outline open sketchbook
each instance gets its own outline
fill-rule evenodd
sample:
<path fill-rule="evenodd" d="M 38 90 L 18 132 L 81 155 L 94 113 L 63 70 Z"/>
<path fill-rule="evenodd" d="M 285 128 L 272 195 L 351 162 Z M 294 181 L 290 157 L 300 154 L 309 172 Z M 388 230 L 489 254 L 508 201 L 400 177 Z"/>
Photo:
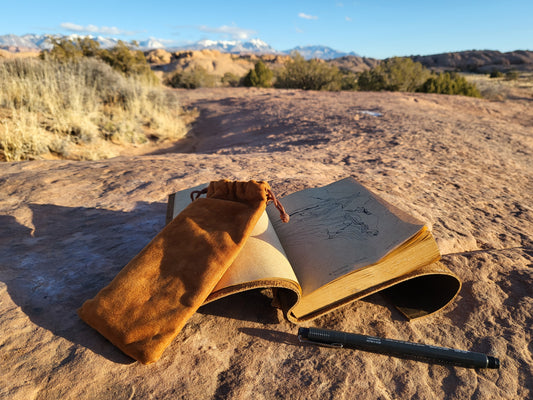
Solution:
<path fill-rule="evenodd" d="M 439 262 L 440 254 L 436 243 L 429 229 L 421 222 L 390 204 L 364 187 L 352 178 L 347 178 L 323 187 L 302 190 L 280 199 L 291 220 L 286 225 L 280 221 L 278 211 L 270 204 L 241 251 L 206 301 L 206 303 L 231 294 L 254 288 L 275 288 L 275 295 L 288 320 L 296 323 L 312 319 L 350 302 L 381 290 L 408 319 L 420 317 L 436 311 L 450 302 L 459 291 L 461 284 L 458 278 Z M 169 195 L 167 223 L 191 202 L 190 193 L 208 186 L 205 184 Z"/>

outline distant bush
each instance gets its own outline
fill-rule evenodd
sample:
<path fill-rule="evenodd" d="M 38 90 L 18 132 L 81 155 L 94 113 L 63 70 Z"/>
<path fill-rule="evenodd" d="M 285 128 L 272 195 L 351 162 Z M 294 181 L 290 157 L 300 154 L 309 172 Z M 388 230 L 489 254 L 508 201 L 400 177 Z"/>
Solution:
<path fill-rule="evenodd" d="M 85 56 L 92 57 L 97 56 L 100 50 L 100 44 L 95 40 L 88 38 L 81 38 L 71 39 L 64 37 L 60 37 L 48 36 L 47 40 L 52 46 L 51 50 L 40 52 L 40 59 L 50 59 L 61 62 L 75 61 Z"/>
<path fill-rule="evenodd" d="M 358 74 L 354 73 L 355 72 L 341 70 L 341 90 L 349 90 L 354 91 L 359 89 L 358 80 Z"/>
<path fill-rule="evenodd" d="M 365 91 L 379 91 L 386 90 L 385 78 L 382 73 L 373 68 L 374 69 L 363 71 L 360 75 L 357 83 L 360 90 Z"/>
<path fill-rule="evenodd" d="M 419 62 L 415 62 L 409 58 L 394 57 L 383 61 L 377 66 L 370 70 L 365 71 L 359 76 L 358 85 L 360 90 L 369 91 L 398 91 L 413 92 L 418 88 L 427 80 L 430 75 L 430 71 L 424 67 Z"/>
<path fill-rule="evenodd" d="M 48 40 L 53 46 L 50 50 L 41 52 L 40 59 L 49 59 L 60 62 L 71 62 L 80 60 L 83 57 L 93 57 L 98 58 L 110 65 L 115 69 L 127 76 L 134 75 L 140 76 L 149 83 L 157 83 L 158 79 L 151 69 L 143 53 L 139 50 L 132 50 L 131 47 L 136 46 L 135 41 L 128 45 L 122 41 L 119 41 L 116 46 L 110 49 L 101 49 L 99 43 L 95 40 L 88 37 L 71 39 L 63 37 L 55 37 L 49 36 Z"/>
<path fill-rule="evenodd" d="M 98 54 L 98 57 L 118 71 L 121 72 L 127 76 L 136 75 L 142 77 L 151 83 L 155 83 L 158 81 L 155 75 L 151 69 L 142 51 L 138 50 L 132 50 L 126 43 L 119 41 L 116 46 L 110 49 L 101 50 Z"/>
<path fill-rule="evenodd" d="M 279 73 L 275 82 L 275 86 L 279 88 L 289 88 L 309 90 L 340 90 L 342 86 L 342 75 L 337 67 L 329 64 L 321 60 L 306 60 L 298 53 L 293 53 L 292 58 Z"/>
<path fill-rule="evenodd" d="M 15 161 L 54 155 L 61 158 L 76 159 L 98 159 L 116 155 L 116 145 L 129 143 L 140 144 L 147 142 L 149 137 L 154 140 L 183 137 L 187 131 L 175 96 L 162 88 L 149 85 L 135 75 L 126 77 L 99 59 L 83 57 L 75 62 L 62 62 L 51 60 L 19 59 L 0 61 L 0 156 L 0 160 Z"/>
<path fill-rule="evenodd" d="M 243 80 L 243 85 L 249 87 L 259 87 L 266 88 L 272 86 L 273 73 L 262 61 L 258 61 L 255 65 L 254 68 L 250 70 Z"/>
<path fill-rule="evenodd" d="M 454 73 L 440 73 L 427 79 L 418 89 L 419 92 L 444 94 L 455 95 L 461 95 L 473 97 L 482 97 L 475 84 L 468 82 L 465 78 Z"/>
<path fill-rule="evenodd" d="M 510 71 L 505 74 L 505 80 L 511 81 L 512 80 L 517 80 L 519 79 L 519 75 L 518 71 Z"/>
<path fill-rule="evenodd" d="M 500 78 L 504 76 L 503 72 L 502 72 L 498 70 L 493 70 L 490 74 L 490 78 Z"/>
<path fill-rule="evenodd" d="M 206 69 L 200 66 L 195 66 L 195 67 L 181 71 L 176 72 L 167 79 L 166 84 L 170 85 L 171 87 L 178 88 L 195 89 L 205 87 L 215 87 L 218 81 L 218 77 L 209 73 Z"/>
<path fill-rule="evenodd" d="M 236 87 L 238 87 L 241 83 L 242 78 L 233 73 L 227 71 L 221 79 L 221 83 L 225 86 Z"/>

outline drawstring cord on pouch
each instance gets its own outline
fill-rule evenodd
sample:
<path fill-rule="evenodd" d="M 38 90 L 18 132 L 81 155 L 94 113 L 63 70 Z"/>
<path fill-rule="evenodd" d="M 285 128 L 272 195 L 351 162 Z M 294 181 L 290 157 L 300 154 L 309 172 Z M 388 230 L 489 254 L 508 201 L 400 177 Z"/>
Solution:
<path fill-rule="evenodd" d="M 200 197 L 201 195 L 206 194 L 207 194 L 208 188 L 205 188 L 201 190 L 196 190 L 191 192 L 190 197 L 191 197 L 191 201 L 194 201 Z"/>
<path fill-rule="evenodd" d="M 273 193 L 271 189 L 267 189 L 267 202 L 272 201 L 274 205 L 279 212 L 281 221 L 285 223 L 288 223 L 290 219 L 289 215 L 286 212 L 283 206 Z M 207 193 L 208 189 L 204 188 L 205 189 L 192 191 L 190 195 L 192 201 L 196 200 L 202 195 Z"/>
<path fill-rule="evenodd" d="M 280 218 L 284 223 L 288 223 L 290 219 L 289 215 L 286 212 L 283 206 L 275 196 L 273 192 L 269 189 L 267 189 L 267 201 L 273 201 L 274 205 L 278 210 L 280 214 Z"/>

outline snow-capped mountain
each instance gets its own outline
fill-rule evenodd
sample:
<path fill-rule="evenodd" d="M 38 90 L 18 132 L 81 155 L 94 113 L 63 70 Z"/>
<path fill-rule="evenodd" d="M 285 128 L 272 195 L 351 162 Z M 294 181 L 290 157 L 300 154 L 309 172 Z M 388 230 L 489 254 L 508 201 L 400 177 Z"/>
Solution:
<path fill-rule="evenodd" d="M 42 50 L 51 48 L 51 44 L 47 40 L 47 35 L 28 34 L 21 36 L 10 34 L 6 35 L 0 35 L 0 48 L 9 48 L 21 50 Z M 95 40 L 100 44 L 101 48 L 110 48 L 116 46 L 119 40 L 119 39 L 100 36 L 82 35 L 73 34 L 65 37 L 73 40 L 77 38 L 88 37 Z M 138 42 L 140 49 L 150 49 L 165 48 L 165 45 L 153 38 L 149 38 L 149 39 Z"/>
<path fill-rule="evenodd" d="M 42 44 L 39 37 L 41 35 L 28 35 L 20 36 L 9 34 L 0 36 L 0 48 L 4 48 L 29 49 L 33 49 L 37 50 L 40 48 L 38 44 Z M 44 35 L 42 39 L 45 39 Z"/>
<path fill-rule="evenodd" d="M 293 51 L 298 51 L 304 58 L 309 59 L 314 58 L 331 59 L 349 55 L 357 55 L 354 53 L 344 53 L 325 46 L 312 46 L 298 47 L 284 51 L 278 51 L 260 39 L 253 39 L 246 41 L 223 41 L 203 40 L 186 45 L 178 46 L 168 45 L 154 38 L 150 38 L 146 40 L 138 41 L 139 49 L 144 50 L 149 50 L 161 48 L 171 50 L 196 50 L 209 49 L 229 53 L 277 54 L 289 54 Z M 8 34 L 6 35 L 0 35 L 0 48 L 23 51 L 28 50 L 38 50 L 49 49 L 51 46 L 46 35 L 29 34 L 20 36 Z M 113 47 L 118 43 L 119 39 L 100 36 L 95 36 L 87 35 L 100 43 L 101 48 L 109 48 Z M 85 36 L 75 34 L 67 36 L 67 38 L 74 39 Z"/>
<path fill-rule="evenodd" d="M 353 52 L 347 53 L 338 51 L 326 46 L 299 46 L 289 50 L 283 51 L 283 53 L 288 54 L 295 51 L 302 55 L 306 59 L 311 59 L 316 58 L 328 60 L 329 59 L 333 59 L 351 55 L 354 56 L 359 56 Z"/>
<path fill-rule="evenodd" d="M 223 41 L 203 40 L 183 46 L 168 46 L 153 38 L 148 38 L 150 39 L 138 41 L 140 50 L 148 50 L 162 48 L 167 48 L 185 50 L 194 50 L 211 49 L 218 50 L 222 52 L 237 53 L 247 52 L 250 53 L 281 53 L 259 39 L 252 39 L 246 42 L 240 41 Z M 47 39 L 47 35 L 41 35 L 29 34 L 20 36 L 9 34 L 7 35 L 0 35 L 0 48 L 8 48 L 24 50 L 36 50 L 49 49 L 51 46 Z M 119 40 L 114 38 L 99 36 L 73 34 L 65 37 L 71 39 L 75 39 L 81 37 L 88 37 L 97 41 L 102 48 L 110 48 L 115 46 Z"/>
<path fill-rule="evenodd" d="M 252 39 L 244 42 L 242 41 L 223 41 L 203 40 L 183 46 L 179 46 L 179 49 L 184 50 L 196 50 L 209 49 L 229 53 L 241 53 L 272 54 L 281 53 L 274 49 L 269 45 L 260 39 Z"/>
<path fill-rule="evenodd" d="M 154 49 L 165 48 L 166 46 L 160 41 L 154 38 L 150 38 L 148 39 L 143 41 L 139 41 L 139 47 L 145 49 Z"/>

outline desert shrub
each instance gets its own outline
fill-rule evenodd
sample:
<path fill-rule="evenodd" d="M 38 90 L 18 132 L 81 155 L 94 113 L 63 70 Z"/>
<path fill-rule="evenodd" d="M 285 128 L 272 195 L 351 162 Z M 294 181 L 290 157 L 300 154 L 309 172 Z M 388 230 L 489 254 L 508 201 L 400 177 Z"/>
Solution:
<path fill-rule="evenodd" d="M 243 85 L 249 87 L 261 87 L 266 88 L 272 86 L 273 73 L 262 61 L 258 61 L 255 65 L 253 69 L 250 70 L 243 80 Z"/>
<path fill-rule="evenodd" d="M 49 59 L 60 62 L 68 62 L 77 61 L 84 57 L 95 57 L 102 60 L 127 76 L 134 75 L 141 77 L 149 83 L 155 84 L 159 81 L 151 69 L 143 53 L 139 50 L 133 50 L 130 48 L 136 44 L 128 45 L 120 40 L 114 48 L 106 49 L 101 49 L 99 43 L 95 40 L 88 37 L 71 39 L 64 37 L 55 37 L 49 36 L 48 41 L 52 44 L 52 48 L 48 51 L 43 51 L 40 55 L 41 59 Z"/>
<path fill-rule="evenodd" d="M 83 56 L 88 57 L 98 57 L 101 53 L 102 49 L 100 47 L 100 43 L 93 39 L 89 37 L 76 38 L 76 43 L 78 47 L 82 52 Z"/>
<path fill-rule="evenodd" d="M 341 70 L 341 90 L 357 90 L 359 89 L 358 80 L 358 74 L 355 73 L 350 71 Z"/>
<path fill-rule="evenodd" d="M 47 40 L 53 47 L 48 51 L 44 51 L 40 53 L 40 58 L 44 60 L 45 59 L 50 59 L 61 62 L 66 62 L 76 60 L 84 56 L 83 51 L 79 43 L 79 39 L 73 40 L 63 37 L 48 36 Z M 95 46 L 99 47 L 99 43 L 95 41 Z"/>
<path fill-rule="evenodd" d="M 379 72 L 374 68 L 374 69 L 363 71 L 360 75 L 357 83 L 360 90 L 367 91 L 379 91 L 386 90 L 385 78 L 384 78 L 383 74 Z"/>
<path fill-rule="evenodd" d="M 371 91 L 400 91 L 413 92 L 428 79 L 430 75 L 430 71 L 424 67 L 419 62 L 415 62 L 409 58 L 394 57 L 390 59 L 385 60 L 373 69 L 365 71 L 359 76 L 358 83 L 360 90 Z"/>
<path fill-rule="evenodd" d="M 142 77 L 149 83 L 156 83 L 157 79 L 150 67 L 142 51 L 138 50 L 132 50 L 126 43 L 119 41 L 116 46 L 110 49 L 106 49 L 99 52 L 98 56 L 105 62 L 110 65 L 115 69 L 123 73 L 128 76 L 135 75 Z"/>
<path fill-rule="evenodd" d="M 423 85 L 421 85 L 418 91 L 428 93 L 433 93 L 455 95 L 461 95 L 473 97 L 481 97 L 481 95 L 475 84 L 468 82 L 465 78 L 454 73 L 447 73 L 442 73 L 432 76 L 426 80 Z"/>
<path fill-rule="evenodd" d="M 493 70 L 490 74 L 490 78 L 500 78 L 504 76 L 503 72 L 502 72 L 498 70 Z"/>
<path fill-rule="evenodd" d="M 181 71 L 179 71 L 170 76 L 166 82 L 170 86 L 176 88 L 180 88 L 193 89 L 205 87 L 215 87 L 217 83 L 218 77 L 215 75 L 209 73 L 206 69 L 201 66 L 195 66 L 195 67 Z"/>
<path fill-rule="evenodd" d="M 150 85 L 134 76 L 127 77 L 98 59 L 85 57 L 75 62 L 60 62 L 52 60 L 18 59 L 0 61 L 0 159 L 11 161 L 32 159 L 52 153 L 59 157 L 73 159 L 93 159 L 109 157 L 116 154 L 117 148 L 110 144 L 140 143 L 147 142 L 147 135 L 156 140 L 185 136 L 186 130 L 176 99 L 172 93 L 160 87 Z"/>
<path fill-rule="evenodd" d="M 519 75 L 518 71 L 514 71 L 514 70 L 512 71 L 508 71 L 505 75 L 505 80 L 509 81 L 513 80 L 517 80 L 519 79 Z"/>
<path fill-rule="evenodd" d="M 293 53 L 291 59 L 280 71 L 275 82 L 275 86 L 279 88 L 289 88 L 309 90 L 340 90 L 342 86 L 342 75 L 337 67 L 320 60 L 315 59 L 311 60 L 306 60 L 298 53 Z"/>
<path fill-rule="evenodd" d="M 221 83 L 225 86 L 236 87 L 238 87 L 241 83 L 242 78 L 233 73 L 227 71 L 221 79 Z"/>

